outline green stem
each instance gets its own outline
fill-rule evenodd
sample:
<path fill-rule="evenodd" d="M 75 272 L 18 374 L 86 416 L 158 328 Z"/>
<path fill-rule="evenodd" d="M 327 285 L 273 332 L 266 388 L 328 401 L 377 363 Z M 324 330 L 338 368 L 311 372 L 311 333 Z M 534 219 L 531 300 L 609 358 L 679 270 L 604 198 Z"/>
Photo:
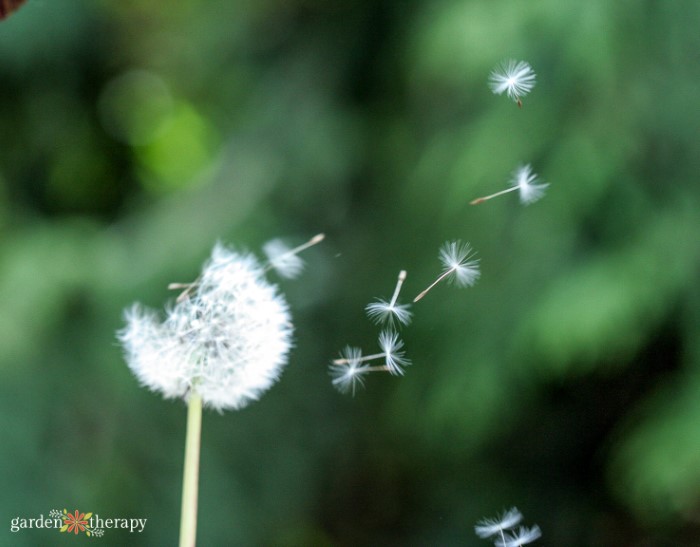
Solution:
<path fill-rule="evenodd" d="M 180 534 L 180 547 L 194 547 L 196 542 L 198 487 L 202 407 L 201 395 L 193 391 L 188 402 L 187 426 L 184 468 Z"/>

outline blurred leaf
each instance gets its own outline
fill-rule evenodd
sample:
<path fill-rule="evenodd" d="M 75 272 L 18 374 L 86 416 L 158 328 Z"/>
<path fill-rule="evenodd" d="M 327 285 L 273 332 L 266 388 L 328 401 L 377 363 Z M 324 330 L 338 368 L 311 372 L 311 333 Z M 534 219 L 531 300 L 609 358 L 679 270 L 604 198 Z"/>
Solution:
<path fill-rule="evenodd" d="M 657 390 L 653 397 L 633 414 L 639 421 L 618 443 L 609 470 L 609 479 L 617 493 L 638 514 L 639 518 L 652 523 L 666 520 L 679 514 L 690 516 L 696 511 L 700 492 L 700 433 L 697 426 L 700 416 L 700 379 L 696 373 L 692 375 L 684 374 L 683 379 L 677 378 Z"/>
<path fill-rule="evenodd" d="M 700 254 L 700 245 L 695 235 L 699 228 L 697 216 L 693 210 L 682 205 L 674 209 L 659 213 L 649 218 L 642 230 L 630 234 L 626 245 L 592 257 L 566 275 L 561 276 L 531 313 L 521 329 L 521 344 L 535 354 L 540 365 L 558 376 L 567 372 L 586 372 L 605 361 L 604 356 L 612 357 L 622 364 L 638 349 L 651 332 L 674 306 L 684 286 L 693 279 Z"/>

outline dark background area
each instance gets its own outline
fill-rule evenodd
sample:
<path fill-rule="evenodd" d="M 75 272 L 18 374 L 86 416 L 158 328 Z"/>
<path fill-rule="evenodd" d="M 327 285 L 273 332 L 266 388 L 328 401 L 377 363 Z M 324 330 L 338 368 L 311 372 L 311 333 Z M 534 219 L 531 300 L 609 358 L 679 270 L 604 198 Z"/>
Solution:
<path fill-rule="evenodd" d="M 198 536 L 200 545 L 353 546 L 489 545 L 472 532 L 475 522 L 514 505 L 544 532 L 537 545 L 612 547 L 700 546 L 700 144 L 700 6 L 699 2 L 608 1 L 283 1 L 183 2 L 29 0 L 0 24 L 0 478 L 1 545 L 60 545 L 81 540 L 50 530 L 8 531 L 12 517 L 34 518 L 53 509 L 91 511 L 105 517 L 149 518 L 142 535 L 115 530 L 93 540 L 105 545 L 174 545 L 178 536 L 186 406 L 141 389 L 125 364 L 114 333 L 123 326 L 122 310 L 136 300 L 160 309 L 170 297 L 168 282 L 193 280 L 217 239 L 254 252 L 275 236 L 295 245 L 322 231 L 327 240 L 305 253 L 306 273 L 296 281 L 279 280 L 295 316 L 295 346 L 283 377 L 261 400 L 238 412 L 204 414 Z M 457 238 L 474 245 L 483 276 L 472 289 L 440 284 L 413 308 L 414 322 L 400 331 L 413 364 L 402 378 L 374 374 L 354 397 L 333 390 L 327 365 L 347 343 L 373 353 L 378 329 L 363 314 L 366 303 L 391 296 L 399 269 L 408 272 L 401 299 L 406 304 L 440 274 L 439 246 Z M 507 58 L 529 61 L 538 80 L 522 109 L 487 88 L 490 70 Z M 512 193 L 473 208 L 471 199 L 505 188 L 513 168 L 527 162 L 550 185 L 542 201 L 523 207 Z"/>

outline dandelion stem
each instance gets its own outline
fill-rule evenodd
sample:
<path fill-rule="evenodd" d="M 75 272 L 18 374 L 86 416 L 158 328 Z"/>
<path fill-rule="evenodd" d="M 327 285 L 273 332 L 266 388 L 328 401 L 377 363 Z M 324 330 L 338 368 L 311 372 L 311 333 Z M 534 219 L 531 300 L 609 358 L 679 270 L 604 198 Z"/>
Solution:
<path fill-rule="evenodd" d="M 421 299 L 436 285 L 445 278 L 455 271 L 453 267 L 443 273 L 429 286 L 417 296 L 415 298 L 413 302 L 415 303 Z"/>
<path fill-rule="evenodd" d="M 183 484 L 180 535 L 179 547 L 194 547 L 196 542 L 198 487 L 201 431 L 202 403 L 201 395 L 193 390 L 188 402 L 187 424 Z"/>
<path fill-rule="evenodd" d="M 475 199 L 470 202 L 470 205 L 475 205 L 481 203 L 485 201 L 504 194 L 518 189 L 518 185 L 511 187 L 493 194 Z"/>

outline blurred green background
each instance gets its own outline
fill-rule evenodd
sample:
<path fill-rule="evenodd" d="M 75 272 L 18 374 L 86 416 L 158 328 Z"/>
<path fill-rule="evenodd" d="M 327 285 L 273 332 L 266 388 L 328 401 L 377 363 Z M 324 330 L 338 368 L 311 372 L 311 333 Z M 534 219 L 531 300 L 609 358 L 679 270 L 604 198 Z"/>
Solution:
<path fill-rule="evenodd" d="M 282 379 L 258 402 L 239 412 L 204 415 L 198 536 L 200 545 L 341 546 L 490 545 L 473 534 L 474 522 L 516 504 L 544 533 L 538 544 L 568 546 L 700 546 L 700 33 L 700 3 L 590 0 L 282 1 L 183 2 L 30 0 L 0 25 L 0 480 L 1 545 L 68 545 L 80 540 L 46 530 L 9 533 L 11 517 L 32 518 L 63 507 L 110 516 L 149 518 L 142 535 L 107 530 L 100 545 L 175 545 L 178 535 L 185 407 L 142 389 L 126 367 L 115 337 L 124 308 L 136 300 L 160 309 L 169 297 L 168 282 L 193 280 L 217 239 L 253 251 L 275 236 L 295 245 L 322 231 L 328 239 L 304 255 L 308 267 L 302 279 L 280 282 L 295 316 L 295 347 Z M 409 271 L 401 301 L 408 302 L 439 274 L 438 248 L 453 238 L 471 242 L 481 259 L 482 279 L 470 290 L 440 285 L 413 308 L 415 320 L 401 332 L 413 364 L 403 379 L 375 374 L 355 397 L 340 395 L 331 385 L 327 365 L 347 343 L 373 351 L 378 330 L 364 315 L 363 306 L 377 297 L 390 298 L 399 269 Z M 533 65 L 539 80 L 521 108 L 486 87 L 490 69 L 511 57 Z M 524 208 L 513 193 L 472 208 L 469 200 L 505 188 L 510 172 L 523 161 L 551 184 L 543 200 Z"/>

